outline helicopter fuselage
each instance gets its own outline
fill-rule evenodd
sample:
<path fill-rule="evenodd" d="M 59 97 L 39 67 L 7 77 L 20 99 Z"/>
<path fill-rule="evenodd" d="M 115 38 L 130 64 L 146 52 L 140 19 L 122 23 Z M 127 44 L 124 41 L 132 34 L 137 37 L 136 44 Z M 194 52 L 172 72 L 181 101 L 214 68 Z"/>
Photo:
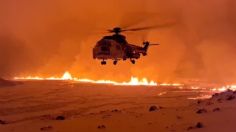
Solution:
<path fill-rule="evenodd" d="M 128 43 L 123 35 L 115 34 L 115 35 L 103 37 L 100 41 L 98 41 L 96 45 L 93 49 L 93 58 L 102 60 L 102 65 L 106 60 L 110 59 L 114 61 L 114 64 L 116 64 L 118 60 L 123 60 L 130 59 L 132 63 L 135 63 L 135 59 L 139 59 L 140 58 L 140 54 L 145 55 L 147 54 L 147 49 L 145 49 L 145 46 L 143 47 L 131 44 Z"/>
<path fill-rule="evenodd" d="M 144 41 L 143 44 L 144 45 L 143 47 L 128 43 L 126 40 L 126 37 L 120 34 L 120 33 L 124 32 L 128 32 L 144 30 L 150 29 L 162 26 L 163 25 L 157 25 L 155 26 L 151 26 L 135 28 L 122 29 L 121 27 L 115 27 L 112 29 L 106 30 L 110 33 L 113 33 L 113 35 L 109 36 L 105 36 L 100 40 L 97 43 L 93 49 L 93 58 L 102 60 L 101 62 L 102 66 L 104 64 L 106 64 L 106 60 L 111 59 L 113 60 L 113 64 L 116 65 L 118 61 L 119 60 L 124 59 L 122 60 L 130 59 L 130 60 L 134 65 L 135 63 L 135 59 L 139 59 L 142 53 L 143 56 L 147 55 L 147 51 L 149 46 L 152 45 L 160 45 L 158 44 L 151 44 L 147 41 Z"/>

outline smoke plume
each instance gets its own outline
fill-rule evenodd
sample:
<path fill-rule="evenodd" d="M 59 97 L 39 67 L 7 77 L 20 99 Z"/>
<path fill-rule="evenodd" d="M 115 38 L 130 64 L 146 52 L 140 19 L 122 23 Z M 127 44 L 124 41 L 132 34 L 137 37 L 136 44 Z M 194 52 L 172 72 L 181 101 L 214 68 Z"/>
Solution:
<path fill-rule="evenodd" d="M 170 81 L 192 79 L 199 79 L 222 82 L 231 81 L 236 81 L 236 74 L 235 70 L 236 65 L 235 58 L 236 55 L 235 51 L 236 17 L 235 9 L 236 3 L 232 0 L 216 0 L 212 1 L 194 0 L 190 1 L 186 0 L 171 0 L 167 2 L 159 0 L 112 0 L 95 1 L 91 0 L 86 1 L 66 0 L 43 0 L 39 1 L 33 0 L 9 0 L 0 2 L 0 76 L 5 77 L 9 77 L 25 75 L 40 75 L 45 76 L 56 75 L 60 75 L 67 70 L 71 72 L 74 76 L 91 78 L 96 79 L 103 79 L 126 80 L 131 76 L 146 77 L 162 81 Z M 171 27 L 162 28 L 139 32 L 125 33 L 129 42 L 141 45 L 143 39 L 148 40 L 154 43 L 160 43 L 161 45 L 157 47 L 151 47 L 147 56 L 137 60 L 137 65 L 132 65 L 128 62 L 118 62 L 118 66 L 112 66 L 112 62 L 108 62 L 108 66 L 101 66 L 99 61 L 92 60 L 92 48 L 102 36 L 107 35 L 105 31 L 115 26 L 130 27 L 148 26 L 159 24 L 165 24 L 169 22 L 173 23 Z"/>

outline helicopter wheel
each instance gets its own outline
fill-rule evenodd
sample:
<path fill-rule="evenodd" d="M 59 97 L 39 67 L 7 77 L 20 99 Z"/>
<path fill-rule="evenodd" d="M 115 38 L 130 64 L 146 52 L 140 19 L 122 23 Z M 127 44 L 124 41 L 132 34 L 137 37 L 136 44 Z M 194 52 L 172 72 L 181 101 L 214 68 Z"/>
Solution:
<path fill-rule="evenodd" d="M 104 61 L 101 61 L 101 64 L 104 65 L 106 64 L 106 61 L 102 60 Z"/>
<path fill-rule="evenodd" d="M 135 64 L 135 60 L 131 60 L 131 63 L 134 64 Z"/>
<path fill-rule="evenodd" d="M 113 60 L 113 64 L 116 65 L 118 61 L 116 59 L 114 62 Z"/>

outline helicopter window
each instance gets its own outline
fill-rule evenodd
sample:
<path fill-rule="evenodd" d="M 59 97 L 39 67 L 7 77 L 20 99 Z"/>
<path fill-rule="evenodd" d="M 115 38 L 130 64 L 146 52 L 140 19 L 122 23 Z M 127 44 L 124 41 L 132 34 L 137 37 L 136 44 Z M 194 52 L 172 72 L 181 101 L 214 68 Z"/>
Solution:
<path fill-rule="evenodd" d="M 106 46 L 110 47 L 111 46 L 110 41 L 104 40 L 105 39 L 101 40 L 95 45 L 100 46 Z"/>

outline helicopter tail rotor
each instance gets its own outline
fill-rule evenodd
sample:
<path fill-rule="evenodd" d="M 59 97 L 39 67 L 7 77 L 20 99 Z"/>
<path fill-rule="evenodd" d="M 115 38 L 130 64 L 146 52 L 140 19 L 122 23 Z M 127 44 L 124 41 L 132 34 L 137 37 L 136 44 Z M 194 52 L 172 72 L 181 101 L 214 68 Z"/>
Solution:
<path fill-rule="evenodd" d="M 147 52 L 147 51 L 149 47 L 150 46 L 161 45 L 159 44 L 150 44 L 150 42 L 148 41 L 144 41 L 143 44 L 144 45 L 143 49 Z"/>

